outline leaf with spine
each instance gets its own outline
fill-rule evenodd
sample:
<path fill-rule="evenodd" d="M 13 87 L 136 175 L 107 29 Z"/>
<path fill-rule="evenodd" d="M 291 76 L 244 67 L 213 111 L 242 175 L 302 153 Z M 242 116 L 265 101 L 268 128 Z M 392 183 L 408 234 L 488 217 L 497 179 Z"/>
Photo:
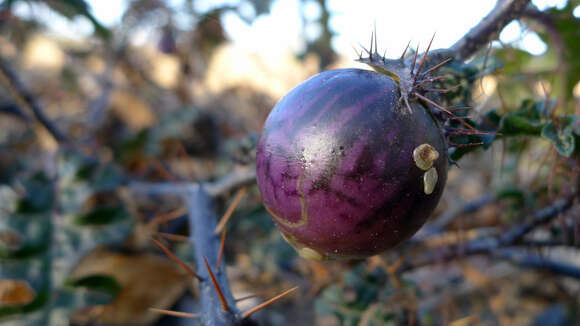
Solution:
<path fill-rule="evenodd" d="M 579 118 L 573 114 L 560 118 L 557 126 L 553 120 L 547 123 L 542 130 L 542 137 L 549 139 L 552 142 L 558 153 L 566 157 L 570 157 L 575 149 L 575 139 L 573 132 L 575 126 Z"/>

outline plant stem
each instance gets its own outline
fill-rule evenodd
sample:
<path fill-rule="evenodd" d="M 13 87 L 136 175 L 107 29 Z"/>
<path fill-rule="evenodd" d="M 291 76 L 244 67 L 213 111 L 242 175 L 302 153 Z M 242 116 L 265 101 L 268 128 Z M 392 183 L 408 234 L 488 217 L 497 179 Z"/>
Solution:
<path fill-rule="evenodd" d="M 472 56 L 491 41 L 497 38 L 502 29 L 510 22 L 520 16 L 522 12 L 529 4 L 530 0 L 498 0 L 495 6 L 489 14 L 485 17 L 474 27 L 449 49 L 456 53 L 456 59 L 465 60 Z"/>

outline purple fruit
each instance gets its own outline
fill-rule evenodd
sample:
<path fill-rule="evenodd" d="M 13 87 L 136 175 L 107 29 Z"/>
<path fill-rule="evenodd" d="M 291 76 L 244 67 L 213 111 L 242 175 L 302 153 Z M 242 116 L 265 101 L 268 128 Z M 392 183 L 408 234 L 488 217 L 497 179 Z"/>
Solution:
<path fill-rule="evenodd" d="M 339 258 L 358 258 L 373 255 L 395 246 L 411 236 L 421 227 L 437 205 L 445 184 L 447 175 L 447 145 L 442 127 L 429 108 L 414 95 L 418 90 L 411 82 L 406 90 L 402 81 L 374 72 L 356 69 L 340 69 L 320 73 L 297 86 L 278 102 L 266 121 L 257 150 L 257 179 L 264 203 L 285 238 L 305 258 L 316 260 Z"/>

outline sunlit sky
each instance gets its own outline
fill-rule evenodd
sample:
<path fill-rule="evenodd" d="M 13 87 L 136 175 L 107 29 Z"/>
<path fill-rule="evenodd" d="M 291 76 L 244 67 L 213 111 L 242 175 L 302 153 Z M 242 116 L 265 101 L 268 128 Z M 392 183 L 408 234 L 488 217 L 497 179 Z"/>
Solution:
<path fill-rule="evenodd" d="M 421 44 L 421 49 L 425 47 L 432 35 L 436 33 L 433 48 L 441 48 L 450 46 L 486 15 L 494 6 L 496 0 L 480 0 L 476 1 L 454 0 L 435 1 L 429 0 L 399 1 L 371 1 L 329 0 L 328 4 L 331 12 L 331 28 L 337 34 L 333 39 L 333 46 L 337 52 L 348 57 L 354 57 L 354 48 L 360 44 L 367 45 L 375 22 L 380 49 L 387 49 L 387 57 L 398 57 L 410 40 L 412 45 Z M 307 19 L 314 20 L 320 15 L 320 8 L 313 0 L 301 6 L 301 1 L 293 0 L 273 0 L 270 14 L 258 17 L 250 25 L 233 13 L 224 14 L 223 21 L 228 36 L 236 45 L 250 52 L 258 52 L 265 55 L 290 51 L 297 52 L 304 48 L 303 35 L 314 37 L 319 32 L 314 24 L 307 24 L 305 29 L 302 23 L 301 10 Z M 93 29 L 83 17 L 70 22 L 40 8 L 23 5 L 16 9 L 17 14 L 27 16 L 32 15 L 46 22 L 52 32 L 73 38 L 89 35 Z M 547 47 L 533 32 L 527 31 L 523 33 L 520 24 L 514 21 L 501 33 L 500 38 L 503 42 L 513 42 L 533 54 L 541 54 Z M 113 26 L 118 23 L 128 1 L 100 0 L 89 0 L 94 15 L 107 26 Z M 245 1 L 233 0 L 197 0 L 196 7 L 201 11 L 224 4 L 238 4 Z M 564 6 L 567 0 L 534 0 L 533 3 L 541 9 L 551 6 Z M 139 43 L 154 41 L 157 35 L 151 30 L 143 30 L 133 41 Z M 191 22 L 187 21 L 185 15 L 177 15 L 176 23 L 185 29 Z M 184 0 L 169 0 L 174 9 L 183 6 Z M 251 7 L 245 5 L 245 9 L 251 11 Z"/>

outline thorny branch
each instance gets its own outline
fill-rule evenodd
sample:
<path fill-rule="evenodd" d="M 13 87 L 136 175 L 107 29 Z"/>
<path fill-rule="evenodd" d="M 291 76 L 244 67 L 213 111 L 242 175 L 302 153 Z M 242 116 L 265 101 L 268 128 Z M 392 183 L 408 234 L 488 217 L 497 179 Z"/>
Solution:
<path fill-rule="evenodd" d="M 529 0 L 498 0 L 495 7 L 488 15 L 449 49 L 456 53 L 456 58 L 462 60 L 467 59 L 473 55 L 480 49 L 486 46 L 488 43 L 497 38 L 502 29 L 509 23 L 520 16 L 522 11 L 527 7 L 530 2 Z"/>
<path fill-rule="evenodd" d="M 577 274 L 571 272 L 566 274 L 574 275 L 580 275 L 580 267 L 555 262 L 528 254 L 515 254 L 515 249 L 509 247 L 519 243 L 526 235 L 537 227 L 548 223 L 564 212 L 571 208 L 578 194 L 575 193 L 567 197 L 559 200 L 544 209 L 537 211 L 529 221 L 515 226 L 503 235 L 496 237 L 488 237 L 481 239 L 476 239 L 460 245 L 447 246 L 431 250 L 428 254 L 417 259 L 404 262 L 399 268 L 398 272 L 406 272 L 424 266 L 451 261 L 461 257 L 480 254 L 488 254 L 499 258 L 511 260 L 528 267 L 534 267 L 546 269 L 550 266 L 558 266 L 563 268 L 553 269 L 554 273 L 564 270 L 571 271 L 575 270 Z"/>
<path fill-rule="evenodd" d="M 237 310 L 235 306 L 235 302 L 231 294 L 225 270 L 225 263 L 218 267 L 217 263 L 219 247 L 219 240 L 214 231 L 217 219 L 211 198 L 202 184 L 197 187 L 189 189 L 186 198 L 188 202 L 188 213 L 191 232 L 190 241 L 195 251 L 195 261 L 197 268 L 197 272 L 202 279 L 200 282 L 200 293 L 202 310 L 199 314 L 202 320 L 203 325 L 237 325 L 241 319 L 241 315 Z M 213 271 L 220 287 L 227 301 L 227 310 L 223 309 L 216 289 L 210 279 L 209 271 L 205 268 L 204 257 L 207 257 L 208 264 Z"/>

